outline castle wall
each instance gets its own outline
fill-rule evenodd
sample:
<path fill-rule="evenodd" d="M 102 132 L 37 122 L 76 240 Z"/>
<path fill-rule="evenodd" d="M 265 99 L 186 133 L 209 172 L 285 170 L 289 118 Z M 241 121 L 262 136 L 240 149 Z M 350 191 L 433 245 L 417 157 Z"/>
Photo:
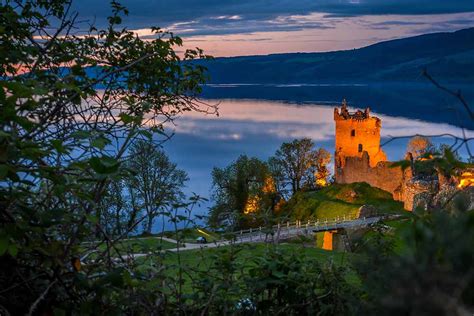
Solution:
<path fill-rule="evenodd" d="M 338 168 L 336 171 L 336 175 L 337 183 L 343 183 L 347 184 L 357 182 L 365 182 L 373 186 L 392 193 L 395 200 L 403 200 L 403 190 L 402 185 L 404 182 L 408 172 L 404 172 L 400 167 L 391 167 L 392 163 L 384 161 L 377 163 L 375 167 L 371 167 L 368 154 L 365 151 L 362 157 L 346 157 L 344 168 Z"/>
<path fill-rule="evenodd" d="M 380 138 L 381 120 L 376 117 L 371 117 L 369 108 L 364 111 L 349 112 L 344 100 L 341 109 L 335 108 L 334 113 L 334 119 L 336 124 L 335 153 L 335 179 L 337 183 L 347 184 L 357 182 L 365 182 L 372 186 L 390 192 L 395 200 L 403 201 L 405 209 L 410 211 L 419 204 L 418 200 L 422 201 L 426 195 L 431 195 L 434 189 L 418 181 L 412 181 L 412 172 L 410 168 L 404 171 L 399 167 L 392 167 L 393 163 L 388 161 L 385 154 L 380 146 Z"/>
<path fill-rule="evenodd" d="M 342 120 L 336 120 L 336 152 L 342 155 L 342 159 L 346 157 L 362 157 L 363 151 L 367 151 L 370 157 L 374 157 L 371 162 L 371 166 L 374 167 L 380 161 L 386 160 L 386 156 L 381 152 L 380 145 L 380 119 L 373 117 L 361 120 L 352 119 Z M 359 151 L 359 145 L 362 145 L 362 151 Z"/>

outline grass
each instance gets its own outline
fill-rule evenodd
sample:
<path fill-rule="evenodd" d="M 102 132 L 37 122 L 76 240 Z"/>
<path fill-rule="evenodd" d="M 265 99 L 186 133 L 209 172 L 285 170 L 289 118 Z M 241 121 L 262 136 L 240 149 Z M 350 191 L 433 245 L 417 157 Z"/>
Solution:
<path fill-rule="evenodd" d="M 319 232 L 315 234 L 316 240 L 316 246 L 317 248 L 321 248 L 323 247 L 324 237 L 324 232 Z"/>
<path fill-rule="evenodd" d="M 322 220 L 340 218 L 345 216 L 347 218 L 355 218 L 358 213 L 358 209 L 363 205 L 372 205 L 381 213 L 397 213 L 404 212 L 402 202 L 394 201 L 390 193 L 377 188 L 372 187 L 366 183 L 354 183 L 350 184 L 334 184 L 322 189 L 318 191 L 306 192 L 299 192 L 292 197 L 282 210 L 288 212 L 293 219 L 305 220 L 307 219 Z"/>
<path fill-rule="evenodd" d="M 143 238 L 134 238 L 118 241 L 111 250 L 113 255 L 117 255 L 117 251 L 122 255 L 128 253 L 144 253 L 153 252 L 161 250 L 166 250 L 176 248 L 176 244 L 165 240 L 162 240 L 158 237 L 147 237 Z M 106 250 L 106 244 L 101 244 L 97 247 L 98 253 L 102 252 Z M 93 248 L 93 244 L 82 245 L 82 251 L 87 253 L 87 249 Z M 95 258 L 95 255 L 92 255 L 91 258 Z"/>
<path fill-rule="evenodd" d="M 137 253 L 145 252 L 158 249 L 165 250 L 169 249 L 176 248 L 176 243 L 174 243 L 160 239 L 159 237 L 147 237 L 145 238 L 139 238 L 123 240 L 117 244 L 117 248 L 121 250 L 130 252 Z M 105 244 L 100 246 L 105 249 Z"/>
<path fill-rule="evenodd" d="M 275 246 L 270 244 L 260 243 L 251 244 L 243 244 L 240 248 L 236 259 L 238 263 L 247 263 L 251 265 L 254 258 L 261 257 L 269 247 L 275 247 L 284 253 L 295 252 L 320 262 L 327 261 L 329 258 L 342 263 L 345 254 L 339 252 L 327 251 L 313 247 L 304 247 L 300 245 L 292 243 L 283 243 Z M 224 246 L 217 248 L 207 248 L 185 251 L 180 254 L 182 264 L 188 264 L 191 266 L 203 265 L 204 268 L 210 264 L 215 255 L 219 255 L 229 250 L 232 246 Z M 170 253 L 166 260 L 171 264 L 173 263 L 177 263 L 177 253 Z"/>
<path fill-rule="evenodd" d="M 271 247 L 275 247 L 285 255 L 294 253 L 300 256 L 304 256 L 309 260 L 313 260 L 322 263 L 332 260 L 337 265 L 343 265 L 347 263 L 347 258 L 348 254 L 332 251 L 327 251 L 314 247 L 310 247 L 292 243 L 286 243 L 275 245 L 262 243 L 258 244 L 250 244 L 229 245 L 216 248 L 205 248 L 193 250 L 189 250 L 178 253 L 174 252 L 169 252 L 161 254 L 159 258 L 155 256 L 150 256 L 146 258 L 139 258 L 144 267 L 154 264 L 160 261 L 163 267 L 167 267 L 165 273 L 171 277 L 176 277 L 180 266 L 182 268 L 184 281 L 183 285 L 185 292 L 192 291 L 191 284 L 191 279 L 209 271 L 212 267 L 215 274 L 215 267 L 229 267 L 229 258 L 235 255 L 234 264 L 238 268 L 236 272 L 236 280 L 248 274 L 249 270 L 257 265 L 259 258 L 263 258 L 266 251 Z"/>
<path fill-rule="evenodd" d="M 115 247 L 122 255 L 126 253 L 144 253 L 155 252 L 161 250 L 176 249 L 176 243 L 161 239 L 161 236 L 176 240 L 179 237 L 183 248 L 183 243 L 196 243 L 196 238 L 200 236 L 205 237 L 208 242 L 213 242 L 221 239 L 217 233 L 210 232 L 204 229 L 186 229 L 176 232 L 166 232 L 159 234 L 153 234 L 133 236 L 115 243 Z M 97 249 L 100 252 L 106 250 L 106 244 L 100 244 Z M 84 253 L 92 244 L 88 243 L 89 246 L 84 245 L 83 249 Z M 116 252 L 113 248 L 111 252 L 115 253 Z"/>

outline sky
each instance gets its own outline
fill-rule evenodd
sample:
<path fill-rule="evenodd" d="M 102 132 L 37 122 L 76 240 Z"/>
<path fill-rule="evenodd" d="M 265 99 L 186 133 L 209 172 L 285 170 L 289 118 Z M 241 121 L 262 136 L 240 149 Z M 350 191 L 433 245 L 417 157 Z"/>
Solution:
<path fill-rule="evenodd" d="M 453 31 L 474 26 L 474 0 L 121 0 L 121 4 L 128 8 L 130 14 L 123 20 L 123 25 L 145 38 L 153 38 L 150 26 L 156 26 L 171 31 L 183 38 L 186 48 L 201 47 L 206 53 L 216 57 L 227 56 L 256 55 L 292 52 L 316 52 L 358 48 L 382 41 L 428 33 Z M 109 0 L 75 0 L 74 7 L 83 21 L 92 22 L 99 26 L 103 26 L 110 11 Z"/>

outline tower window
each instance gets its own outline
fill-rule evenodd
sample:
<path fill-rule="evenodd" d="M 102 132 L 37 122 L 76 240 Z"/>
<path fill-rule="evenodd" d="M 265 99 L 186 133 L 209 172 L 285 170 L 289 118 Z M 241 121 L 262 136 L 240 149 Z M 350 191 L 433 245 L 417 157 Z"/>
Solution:
<path fill-rule="evenodd" d="M 358 146 L 358 152 L 362 152 L 363 150 L 363 146 L 364 145 L 360 144 Z"/>
<path fill-rule="evenodd" d="M 354 137 L 355 135 L 355 130 L 353 130 L 355 129 L 351 130 L 351 136 Z"/>

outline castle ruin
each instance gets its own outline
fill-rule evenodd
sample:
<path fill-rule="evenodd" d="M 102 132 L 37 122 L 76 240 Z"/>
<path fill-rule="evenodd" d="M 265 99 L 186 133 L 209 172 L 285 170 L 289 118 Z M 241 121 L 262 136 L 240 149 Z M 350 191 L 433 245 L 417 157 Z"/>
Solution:
<path fill-rule="evenodd" d="M 365 182 L 374 187 L 390 192 L 395 200 L 402 201 L 406 210 L 411 211 L 419 207 L 427 209 L 430 204 L 439 204 L 445 194 L 463 187 L 469 187 L 470 205 L 474 208 L 474 173 L 473 169 L 463 170 L 458 170 L 459 176 L 447 177 L 439 170 L 431 177 L 425 177 L 418 175 L 412 170 L 413 165 L 413 157 L 409 152 L 406 157 L 412 161 L 411 166 L 404 170 L 399 166 L 393 166 L 394 162 L 387 161 L 386 155 L 380 146 L 381 119 L 370 115 L 370 109 L 366 107 L 365 111 L 358 110 L 354 112 L 349 112 L 345 99 L 341 108 L 334 108 L 335 134 L 335 158 L 334 170 L 336 183 L 346 184 L 358 182 Z"/>
<path fill-rule="evenodd" d="M 370 109 L 366 107 L 365 111 L 358 110 L 351 113 L 347 107 L 346 101 L 344 99 L 341 109 L 335 108 L 334 113 L 334 118 L 336 126 L 335 131 L 335 179 L 337 183 L 347 184 L 357 182 L 365 182 L 373 186 L 391 193 L 395 200 L 404 201 L 413 193 L 407 194 L 410 190 L 407 186 L 411 177 L 411 170 L 408 169 L 404 171 L 399 167 L 393 167 L 391 162 L 387 161 L 386 155 L 380 146 L 380 141 L 381 119 L 370 115 Z M 405 203 L 407 209 L 411 207 L 410 203 Z"/>

